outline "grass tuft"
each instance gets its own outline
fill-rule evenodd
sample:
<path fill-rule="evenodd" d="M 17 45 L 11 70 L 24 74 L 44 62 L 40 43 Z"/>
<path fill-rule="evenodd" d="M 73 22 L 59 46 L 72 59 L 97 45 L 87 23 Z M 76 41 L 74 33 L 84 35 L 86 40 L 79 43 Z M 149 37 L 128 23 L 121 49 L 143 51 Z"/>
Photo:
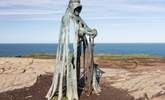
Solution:
<path fill-rule="evenodd" d="M 28 58 L 41 59 L 55 59 L 56 58 L 55 54 L 41 53 L 36 53 L 32 54 L 19 56 L 15 56 L 17 57 L 24 58 Z"/>

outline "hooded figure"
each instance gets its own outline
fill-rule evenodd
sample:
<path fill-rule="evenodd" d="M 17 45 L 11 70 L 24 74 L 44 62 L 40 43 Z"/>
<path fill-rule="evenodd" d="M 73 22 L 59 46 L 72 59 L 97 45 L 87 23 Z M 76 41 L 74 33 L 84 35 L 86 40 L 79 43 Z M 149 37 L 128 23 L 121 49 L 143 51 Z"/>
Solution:
<path fill-rule="evenodd" d="M 70 0 L 69 5 L 69 7 L 71 11 L 72 14 L 73 12 L 74 14 L 75 10 L 79 10 L 79 14 L 81 12 L 82 6 L 80 3 L 80 0 Z"/>
<path fill-rule="evenodd" d="M 61 26 L 59 36 L 58 44 L 56 56 L 56 64 L 54 68 L 54 72 L 53 79 L 51 86 L 46 96 L 47 99 L 50 100 L 56 95 L 58 95 L 58 100 L 61 100 L 63 95 L 66 95 L 68 99 L 69 100 L 78 100 L 78 89 L 80 77 L 80 66 L 81 46 L 81 42 L 84 41 L 83 43 L 87 46 L 84 47 L 87 47 L 88 42 L 91 42 L 88 40 L 94 39 L 95 35 L 96 37 L 97 31 L 94 29 L 90 29 L 86 24 L 81 18 L 79 15 L 82 9 L 82 7 L 80 3 L 80 0 L 70 0 L 69 4 L 64 16 L 62 18 L 61 22 Z M 70 48 L 69 43 L 70 45 L 70 38 L 71 34 L 74 38 L 73 43 L 73 48 Z M 71 31 L 71 23 L 75 24 L 74 25 L 74 31 L 72 34 Z M 94 83 L 96 80 L 96 74 L 93 78 L 93 74 L 92 73 L 91 79 L 94 79 Z M 86 39 L 86 34 L 88 35 L 90 39 Z M 65 94 L 63 94 L 63 91 L 66 91 Z M 94 65 L 93 61 L 91 64 Z M 90 57 L 91 57 L 92 60 L 92 54 Z M 97 86 L 98 88 L 98 84 L 96 84 Z M 92 89 L 96 90 L 95 88 Z M 99 90 L 95 92 L 97 92 L 100 90 L 98 89 Z M 96 71 L 97 70 L 93 71 L 96 72 Z"/>

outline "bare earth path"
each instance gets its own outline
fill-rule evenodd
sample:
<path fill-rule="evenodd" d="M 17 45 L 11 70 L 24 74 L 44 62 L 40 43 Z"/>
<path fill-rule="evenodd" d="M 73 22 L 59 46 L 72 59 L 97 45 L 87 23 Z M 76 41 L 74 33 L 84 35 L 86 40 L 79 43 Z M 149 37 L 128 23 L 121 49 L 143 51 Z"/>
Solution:
<path fill-rule="evenodd" d="M 82 94 L 80 98 L 82 100 L 135 100 L 133 99 L 142 100 L 165 100 L 165 63 L 164 59 L 126 59 L 128 60 L 119 59 L 97 58 L 96 61 L 104 72 L 103 76 L 101 79 L 101 84 L 103 91 L 99 96 L 91 95 L 93 96 L 88 97 Z M 50 85 L 52 77 L 53 67 L 55 63 L 54 59 L 45 60 L 41 59 L 23 58 L 0 58 L 0 100 L 46 100 L 44 97 Z"/>

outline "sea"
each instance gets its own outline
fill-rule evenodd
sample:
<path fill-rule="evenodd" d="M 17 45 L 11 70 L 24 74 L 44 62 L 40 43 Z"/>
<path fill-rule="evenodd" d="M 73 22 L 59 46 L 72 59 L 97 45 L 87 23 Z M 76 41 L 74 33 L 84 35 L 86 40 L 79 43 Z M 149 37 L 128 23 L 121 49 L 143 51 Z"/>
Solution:
<path fill-rule="evenodd" d="M 94 52 L 96 54 L 145 54 L 154 55 L 165 56 L 165 43 L 97 43 L 96 45 L 95 43 Z M 33 54 L 37 53 L 56 54 L 57 44 L 0 44 L 0 56 L 2 57 L 17 56 Z"/>

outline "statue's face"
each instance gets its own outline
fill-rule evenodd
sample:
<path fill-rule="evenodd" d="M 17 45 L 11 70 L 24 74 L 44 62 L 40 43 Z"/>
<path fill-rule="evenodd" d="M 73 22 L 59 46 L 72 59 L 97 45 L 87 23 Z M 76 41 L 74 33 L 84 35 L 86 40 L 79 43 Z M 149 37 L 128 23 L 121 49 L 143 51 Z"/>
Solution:
<path fill-rule="evenodd" d="M 78 11 L 74 11 L 74 14 L 77 16 L 79 16 L 80 13 Z"/>
<path fill-rule="evenodd" d="M 74 14 L 77 16 L 79 16 L 80 13 L 82 8 L 81 6 L 78 7 L 74 9 Z"/>

